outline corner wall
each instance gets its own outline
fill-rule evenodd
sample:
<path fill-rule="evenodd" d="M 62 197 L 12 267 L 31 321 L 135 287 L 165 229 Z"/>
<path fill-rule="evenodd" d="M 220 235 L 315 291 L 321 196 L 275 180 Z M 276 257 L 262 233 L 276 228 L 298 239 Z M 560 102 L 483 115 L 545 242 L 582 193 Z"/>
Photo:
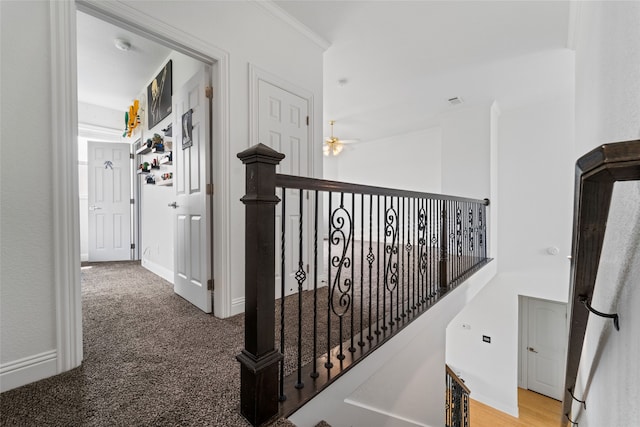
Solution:
<path fill-rule="evenodd" d="M 498 246 L 501 254 L 498 266 L 498 275 L 453 320 L 447 329 L 447 362 L 466 382 L 472 392 L 472 398 L 515 416 L 518 412 L 517 392 L 518 376 L 518 296 L 523 295 L 563 302 L 567 302 L 569 262 L 565 257 L 570 253 L 571 233 L 573 129 L 573 103 L 571 94 L 564 94 L 558 98 L 518 108 L 502 110 L 499 119 L 498 140 L 497 189 L 499 196 Z M 559 247 L 559 254 L 553 257 L 546 252 L 547 247 Z M 489 335 L 492 340 L 490 344 L 482 342 L 482 335 Z M 462 324 L 469 324 L 472 329 L 463 329 Z"/>
<path fill-rule="evenodd" d="M 610 322 L 590 315 L 575 391 L 577 396 L 587 401 L 587 411 L 574 404 L 572 408 L 572 417 L 583 427 L 595 427 L 605 425 L 628 426 L 637 424 L 640 414 L 637 398 L 640 394 L 640 371 L 637 365 L 637 356 L 640 352 L 638 336 L 640 293 L 638 282 L 640 275 L 640 211 L 640 187 L 637 182 L 615 184 L 614 195 L 592 305 L 604 312 L 618 312 L 620 317 L 620 331 L 613 330 Z M 640 139 L 640 2 L 578 2 L 576 30 L 576 157 L 603 143 Z"/>

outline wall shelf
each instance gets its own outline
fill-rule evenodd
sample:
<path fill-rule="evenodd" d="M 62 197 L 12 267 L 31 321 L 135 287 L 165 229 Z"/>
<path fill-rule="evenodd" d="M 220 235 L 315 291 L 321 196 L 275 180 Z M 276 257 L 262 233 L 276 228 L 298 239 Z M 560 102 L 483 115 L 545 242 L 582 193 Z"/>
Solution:
<path fill-rule="evenodd" d="M 136 151 L 136 155 L 140 155 L 149 153 L 150 151 L 151 153 L 151 148 L 145 144 L 137 150 Z"/>
<path fill-rule="evenodd" d="M 165 180 L 161 180 L 156 182 L 156 185 L 161 186 L 172 186 L 173 184 L 173 179 L 169 179 Z"/>
<path fill-rule="evenodd" d="M 139 175 L 146 175 L 150 173 L 150 171 L 146 171 L 139 169 L 137 171 L 138 176 Z"/>

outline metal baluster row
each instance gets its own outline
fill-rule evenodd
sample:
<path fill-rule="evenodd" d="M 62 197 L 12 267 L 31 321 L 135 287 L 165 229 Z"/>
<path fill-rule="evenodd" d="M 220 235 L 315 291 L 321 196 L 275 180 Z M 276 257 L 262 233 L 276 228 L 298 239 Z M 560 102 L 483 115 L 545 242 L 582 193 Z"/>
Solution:
<path fill-rule="evenodd" d="M 484 205 L 455 201 L 395 196 L 363 195 L 340 192 L 327 192 L 325 200 L 328 208 L 324 223 L 320 222 L 320 191 L 312 190 L 312 215 L 307 217 L 313 219 L 312 233 L 313 269 L 313 307 L 311 343 L 304 343 L 304 323 L 309 318 L 303 311 L 303 294 L 307 278 L 305 267 L 305 206 L 304 190 L 298 190 L 298 229 L 297 254 L 291 254 L 297 261 L 297 270 L 293 275 L 297 283 L 296 376 L 295 388 L 304 388 L 303 365 L 309 362 L 314 362 L 309 377 L 316 379 L 319 374 L 315 361 L 318 357 L 318 344 L 324 341 L 326 348 L 324 368 L 330 369 L 334 367 L 333 357 L 342 362 L 346 357 L 343 345 L 349 341 L 348 352 L 353 353 L 394 332 L 423 311 L 435 297 L 449 289 L 453 282 L 472 268 L 478 260 L 486 255 L 485 214 Z M 287 189 L 283 188 L 281 193 L 280 268 L 280 350 L 287 358 L 285 300 L 288 273 L 286 268 Z M 321 294 L 319 254 L 325 250 L 318 238 L 326 229 L 326 316 L 323 320 L 326 326 L 326 337 L 319 337 Z M 286 400 L 283 387 L 286 363 L 283 359 L 280 363 L 280 401 Z M 311 360 L 304 360 L 305 345 L 312 347 Z"/>

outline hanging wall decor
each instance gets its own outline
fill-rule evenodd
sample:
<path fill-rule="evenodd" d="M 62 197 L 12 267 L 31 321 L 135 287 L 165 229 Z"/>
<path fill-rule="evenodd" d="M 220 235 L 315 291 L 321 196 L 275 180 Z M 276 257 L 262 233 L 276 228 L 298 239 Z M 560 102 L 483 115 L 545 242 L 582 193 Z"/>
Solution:
<path fill-rule="evenodd" d="M 170 114 L 172 109 L 172 61 L 169 61 L 163 68 L 153 81 L 149 84 L 147 89 L 148 117 L 149 130 Z"/>
<path fill-rule="evenodd" d="M 183 150 L 193 145 L 192 134 L 192 110 L 190 109 L 182 115 L 182 148 Z"/>

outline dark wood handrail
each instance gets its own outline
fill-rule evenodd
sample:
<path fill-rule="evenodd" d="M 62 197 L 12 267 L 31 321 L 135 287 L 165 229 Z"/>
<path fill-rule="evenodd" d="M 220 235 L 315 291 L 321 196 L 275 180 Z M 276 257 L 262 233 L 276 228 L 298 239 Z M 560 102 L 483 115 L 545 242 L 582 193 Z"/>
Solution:
<path fill-rule="evenodd" d="M 395 189 L 373 186 L 348 183 L 282 174 L 276 174 L 276 186 L 291 189 L 295 189 L 325 191 L 372 195 L 431 199 L 436 200 L 449 200 L 458 202 L 475 203 L 489 205 L 489 199 L 483 199 L 483 200 L 446 195 L 404 190 Z"/>
<path fill-rule="evenodd" d="M 465 393 L 470 394 L 471 392 L 469 388 L 467 387 L 462 379 L 458 377 L 456 373 L 447 365 L 445 365 L 446 371 L 447 374 L 463 389 Z"/>
<path fill-rule="evenodd" d="M 614 183 L 618 181 L 640 180 L 640 140 L 635 140 L 603 145 L 582 156 L 576 163 L 574 217 L 569 304 L 571 316 L 567 356 L 565 382 L 565 392 L 563 402 L 563 415 L 570 412 L 572 401 L 571 392 L 575 387 L 589 313 L 580 302 L 586 298 L 590 300 L 593 294 L 602 250 Z"/>

